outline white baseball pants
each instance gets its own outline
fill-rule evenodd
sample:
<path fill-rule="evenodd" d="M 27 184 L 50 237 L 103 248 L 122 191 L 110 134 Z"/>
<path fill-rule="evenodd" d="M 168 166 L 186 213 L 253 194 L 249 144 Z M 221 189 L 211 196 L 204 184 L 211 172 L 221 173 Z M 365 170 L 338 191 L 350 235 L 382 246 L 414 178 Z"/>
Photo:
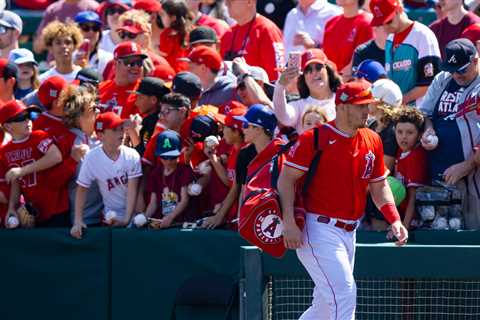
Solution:
<path fill-rule="evenodd" d="M 299 320 L 354 320 L 356 304 L 356 286 L 353 274 L 355 247 L 355 231 L 349 232 L 334 226 L 335 220 L 331 221 L 330 224 L 321 223 L 316 220 L 318 215 L 307 213 L 304 234 L 304 245 L 296 251 L 299 259 L 306 269 L 315 284 L 313 295 L 312 306 L 305 311 Z M 341 220 L 347 223 L 353 223 L 356 221 Z"/>

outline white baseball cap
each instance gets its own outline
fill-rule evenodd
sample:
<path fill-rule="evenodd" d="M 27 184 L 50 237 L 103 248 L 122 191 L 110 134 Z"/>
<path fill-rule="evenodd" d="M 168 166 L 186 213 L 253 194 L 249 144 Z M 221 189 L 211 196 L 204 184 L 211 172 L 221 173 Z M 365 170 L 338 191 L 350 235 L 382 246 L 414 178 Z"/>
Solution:
<path fill-rule="evenodd" d="M 402 104 L 403 96 L 400 87 L 390 79 L 379 79 L 373 83 L 372 88 L 372 94 L 374 98 L 384 103 L 394 107 L 398 107 Z"/>
<path fill-rule="evenodd" d="M 36 65 L 38 65 L 34 57 L 34 54 L 29 50 L 25 48 L 17 48 L 19 49 L 14 49 L 10 51 L 8 59 L 9 61 L 14 63 L 17 65 L 31 62 L 32 63 Z"/>

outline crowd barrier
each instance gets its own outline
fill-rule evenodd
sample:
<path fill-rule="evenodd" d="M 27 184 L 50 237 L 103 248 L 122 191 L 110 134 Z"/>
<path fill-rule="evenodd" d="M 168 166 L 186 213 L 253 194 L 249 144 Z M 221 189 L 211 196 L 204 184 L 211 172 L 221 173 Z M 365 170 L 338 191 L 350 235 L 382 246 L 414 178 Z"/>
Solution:
<path fill-rule="evenodd" d="M 242 255 L 242 246 L 247 245 L 236 233 L 218 230 L 181 230 L 175 229 L 160 231 L 128 229 L 92 228 L 87 230 L 83 240 L 75 240 L 69 236 L 69 229 L 0 230 L 0 320 L 59 319 L 80 320 L 173 319 L 173 313 L 176 320 L 196 319 L 223 320 L 228 310 L 228 295 L 223 297 L 227 301 L 216 305 L 207 301 L 212 292 L 229 282 L 234 286 L 244 286 Z M 356 271 L 359 276 L 385 276 L 385 272 L 409 275 L 437 272 L 447 277 L 458 275 L 470 278 L 480 274 L 480 250 L 469 245 L 480 244 L 480 232 L 474 231 L 452 232 L 413 232 L 411 238 L 424 244 L 445 243 L 461 245 L 466 248 L 460 250 L 436 246 L 420 250 L 411 244 L 405 248 L 393 248 L 388 245 L 359 245 L 356 260 Z M 263 269 L 256 265 L 257 270 L 285 270 L 298 276 L 306 276 L 291 252 L 282 260 L 262 258 Z M 385 242 L 385 233 L 358 232 L 358 240 L 365 243 Z M 230 319 L 237 319 L 239 314 L 237 310 L 238 300 L 234 300 Z M 183 289 L 190 293 L 186 303 L 178 294 Z M 198 288 L 185 289 L 189 283 L 201 283 Z"/>

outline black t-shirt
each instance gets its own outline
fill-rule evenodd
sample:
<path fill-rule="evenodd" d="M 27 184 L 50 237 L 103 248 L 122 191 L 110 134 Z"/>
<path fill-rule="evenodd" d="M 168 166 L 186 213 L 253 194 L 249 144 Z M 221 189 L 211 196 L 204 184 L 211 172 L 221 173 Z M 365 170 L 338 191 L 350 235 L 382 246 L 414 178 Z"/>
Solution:
<path fill-rule="evenodd" d="M 145 151 L 145 148 L 148 142 L 152 136 L 154 132 L 156 124 L 158 120 L 159 116 L 158 112 L 154 112 L 146 117 L 142 120 L 142 127 L 140 130 L 139 134 L 140 138 L 140 142 L 135 148 L 142 157 Z"/>
<path fill-rule="evenodd" d="M 241 149 L 238 155 L 236 166 L 236 181 L 238 185 L 239 186 L 240 186 L 246 183 L 247 173 L 247 167 L 252 160 L 254 159 L 257 154 L 257 152 L 254 145 L 252 144 L 251 144 Z"/>
<path fill-rule="evenodd" d="M 395 131 L 393 123 L 391 123 L 378 134 L 381 138 L 383 145 L 384 151 L 384 155 L 395 157 L 398 149 L 398 146 L 395 135 Z M 374 131 L 376 130 L 377 124 L 378 124 L 376 120 L 375 120 L 370 123 L 368 127 Z"/>
<path fill-rule="evenodd" d="M 371 40 L 361 45 L 360 45 L 355 49 L 353 57 L 352 67 L 357 67 L 363 61 L 367 59 L 371 59 L 379 62 L 380 64 L 385 65 L 385 51 L 377 46 L 374 40 Z"/>

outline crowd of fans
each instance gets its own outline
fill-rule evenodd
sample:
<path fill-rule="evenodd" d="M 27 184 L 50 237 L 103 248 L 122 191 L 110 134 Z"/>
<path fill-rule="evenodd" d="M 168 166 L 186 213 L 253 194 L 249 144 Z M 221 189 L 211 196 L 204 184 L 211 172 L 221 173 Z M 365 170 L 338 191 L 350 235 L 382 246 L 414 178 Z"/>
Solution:
<path fill-rule="evenodd" d="M 92 0 L 61 0 L 57 1 L 12 1 L 15 5 L 32 9 L 46 9 L 33 41 L 33 50 L 38 54 L 47 51 L 46 61 L 39 64 L 32 52 L 18 45 L 24 22 L 14 11 L 4 10 L 0 16 L 0 123 L 2 127 L 0 154 L 0 219 L 2 227 L 71 227 L 72 236 L 81 238 L 84 227 L 107 225 L 125 227 L 149 225 L 154 228 L 166 228 L 189 222 L 205 228 L 237 229 L 238 213 L 249 164 L 264 157 L 270 146 L 285 144 L 315 126 L 335 122 L 336 104 L 344 98 L 335 94 L 343 83 L 365 79 L 371 83 L 371 91 L 377 102 L 370 105 L 367 125 L 381 136 L 384 148 L 384 162 L 390 173 L 389 181 L 406 228 L 475 229 L 480 227 L 480 156 L 476 146 L 480 143 L 479 103 L 480 79 L 478 51 L 480 43 L 480 18 L 460 0 L 440 0 L 436 5 L 438 20 L 429 26 L 409 19 L 405 7 L 427 5 L 431 2 L 390 0 L 338 0 L 335 5 L 323 0 L 302 0 L 279 7 L 276 1 L 244 0 L 111 0 L 99 2 Z M 369 198 L 361 228 L 369 230 L 386 230 L 387 223 Z M 424 199 L 444 191 L 454 197 Z M 273 21 L 260 13 L 259 8 L 271 16 Z"/>

